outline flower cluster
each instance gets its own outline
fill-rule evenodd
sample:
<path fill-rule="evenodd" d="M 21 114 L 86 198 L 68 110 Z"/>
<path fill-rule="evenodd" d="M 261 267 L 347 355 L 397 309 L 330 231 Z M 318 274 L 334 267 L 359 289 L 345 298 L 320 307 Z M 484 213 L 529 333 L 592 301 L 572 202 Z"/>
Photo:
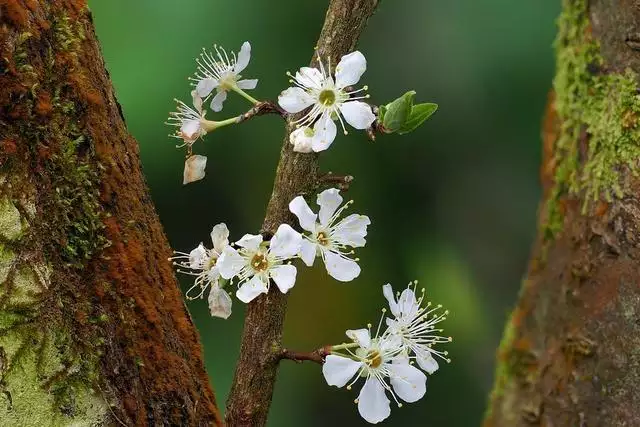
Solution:
<path fill-rule="evenodd" d="M 392 318 L 385 317 L 388 310 L 384 309 L 375 336 L 371 337 L 371 324 L 367 329 L 349 330 L 345 334 L 354 342 L 333 346 L 323 365 L 323 374 L 328 385 L 349 388 L 361 377 L 365 378 L 365 382 L 356 401 L 360 415 L 369 423 L 379 423 L 390 415 L 390 401 L 386 394 L 389 393 L 400 408 L 401 402 L 414 403 L 425 395 L 427 378 L 424 372 L 432 374 L 439 368 L 435 356 L 448 362 L 447 352 L 434 349 L 434 345 L 452 341 L 451 337 L 440 336 L 442 329 L 436 329 L 436 325 L 447 318 L 448 311 L 440 311 L 442 306 L 432 306 L 430 302 L 424 304 L 424 288 L 421 296 L 416 299 L 415 288 L 418 282 L 413 282 L 400 294 L 394 295 L 390 284 L 383 286 L 383 292 L 389 303 Z M 386 319 L 386 329 L 381 333 L 382 321 Z M 413 365 L 415 360 L 422 371 Z"/>
<path fill-rule="evenodd" d="M 343 200 L 337 189 L 332 188 L 321 192 L 317 197 L 317 203 L 320 207 L 319 214 L 314 214 L 302 197 L 296 197 L 290 204 L 291 211 L 298 217 L 301 228 L 308 233 L 300 233 L 287 224 L 281 224 L 271 239 L 267 242 L 262 235 L 246 234 L 233 244 L 229 244 L 229 232 L 225 224 L 216 224 L 211 233 L 213 249 L 208 249 L 201 243 L 189 253 L 176 252 L 171 260 L 179 267 L 178 271 L 196 277 L 194 284 L 187 292 L 187 299 L 203 298 L 206 289 L 210 287 L 209 306 L 212 315 L 227 319 L 231 313 L 231 298 L 224 288 L 230 283 L 238 283 L 236 295 L 241 302 L 248 303 L 260 295 L 268 292 L 272 280 L 282 293 L 287 293 L 295 284 L 298 269 L 292 262 L 299 257 L 307 266 L 312 266 L 316 257 L 322 257 L 329 274 L 337 280 L 345 282 L 355 279 L 361 272 L 356 259 L 349 257 L 354 253 L 353 248 L 365 246 L 366 242 L 367 227 L 370 223 L 369 217 L 354 213 L 340 220 L 341 214 L 352 202 L 347 202 L 341 207 Z"/>

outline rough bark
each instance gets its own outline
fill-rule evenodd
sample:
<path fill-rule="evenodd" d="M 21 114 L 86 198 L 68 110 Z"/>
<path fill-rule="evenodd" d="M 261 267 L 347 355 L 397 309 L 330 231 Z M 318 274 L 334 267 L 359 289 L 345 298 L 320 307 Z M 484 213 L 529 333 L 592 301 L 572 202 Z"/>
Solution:
<path fill-rule="evenodd" d="M 287 297 L 273 285 L 269 293 L 258 298 L 248 305 L 244 327 L 239 358 L 229 399 L 227 403 L 226 419 L 228 426 L 265 426 L 272 395 L 279 361 L 282 353 L 281 340 L 286 308 Z M 289 119 L 272 192 L 261 231 L 267 235 L 274 233 L 279 225 L 285 223 L 297 226 L 288 208 L 289 202 L 298 195 L 311 193 L 316 189 L 318 181 L 318 155 L 295 153 L 289 141 L 289 134 L 294 128 Z M 332 64 L 337 64 L 341 56 L 353 51 L 364 27 L 376 8 L 379 0 L 331 0 L 317 45 L 317 53 L 325 60 L 330 57 Z M 311 65 L 316 63 L 315 53 Z"/>
<path fill-rule="evenodd" d="M 189 316 L 167 257 L 172 254 L 152 204 L 141 169 L 136 142 L 128 133 L 99 50 L 90 13 L 84 0 L 0 0 L 0 425 L 210 425 L 222 424 L 203 364 L 199 339 Z"/>
<path fill-rule="evenodd" d="M 543 134 L 543 161 L 541 175 L 544 191 L 539 217 L 539 233 L 517 305 L 506 327 L 498 358 L 496 381 L 484 426 L 640 426 L 640 303 L 640 178 L 638 174 L 638 155 L 640 146 L 638 80 L 640 69 L 640 9 L 636 0 L 565 0 L 560 21 L 555 92 L 550 98 Z"/>

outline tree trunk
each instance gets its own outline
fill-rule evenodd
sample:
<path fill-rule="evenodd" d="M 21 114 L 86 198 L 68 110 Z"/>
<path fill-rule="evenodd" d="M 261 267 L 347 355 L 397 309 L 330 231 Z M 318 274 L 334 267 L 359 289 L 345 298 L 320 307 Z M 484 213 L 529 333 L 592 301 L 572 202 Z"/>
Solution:
<path fill-rule="evenodd" d="M 88 7 L 84 0 L 0 0 L 0 425 L 211 425 L 222 424 L 203 365 L 200 343 L 167 258 L 171 252 L 155 212 L 140 167 L 137 144 L 126 128 L 100 53 Z"/>
<path fill-rule="evenodd" d="M 484 426 L 635 426 L 640 425 L 640 271 L 640 180 L 638 165 L 640 157 L 640 101 L 637 82 L 640 71 L 640 9 L 636 0 L 564 0 L 557 41 L 557 70 L 543 131 L 543 160 L 541 175 L 544 192 L 539 215 L 539 233 L 517 305 L 508 322 L 498 354 L 496 380 Z"/>

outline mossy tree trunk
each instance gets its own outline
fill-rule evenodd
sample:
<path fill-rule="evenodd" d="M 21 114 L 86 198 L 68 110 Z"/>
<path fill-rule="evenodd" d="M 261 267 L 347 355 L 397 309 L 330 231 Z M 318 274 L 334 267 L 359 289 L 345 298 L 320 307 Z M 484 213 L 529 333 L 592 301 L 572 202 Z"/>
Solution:
<path fill-rule="evenodd" d="M 171 253 L 150 199 L 140 166 L 137 144 L 126 128 L 100 53 L 89 10 L 84 0 L 0 0 L 0 425 L 214 425 L 222 423 L 204 369 L 198 336 L 185 308 L 168 257 Z"/>
<path fill-rule="evenodd" d="M 557 41 L 557 70 L 543 131 L 543 160 L 541 175 L 544 192 L 539 215 L 539 233 L 517 305 L 507 325 L 498 355 L 498 368 L 485 426 L 640 426 L 640 269 L 640 104 L 638 78 L 640 71 L 640 9 L 636 0 L 564 0 Z"/>

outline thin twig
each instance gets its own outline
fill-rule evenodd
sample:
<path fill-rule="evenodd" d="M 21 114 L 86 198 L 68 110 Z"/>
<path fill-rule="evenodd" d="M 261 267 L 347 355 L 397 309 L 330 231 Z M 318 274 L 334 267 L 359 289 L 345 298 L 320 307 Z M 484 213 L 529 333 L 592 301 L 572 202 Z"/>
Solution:
<path fill-rule="evenodd" d="M 257 104 L 247 112 L 239 116 L 238 115 L 237 123 L 241 123 L 254 117 L 257 116 L 269 114 L 275 114 L 279 115 L 283 118 L 286 118 L 287 114 L 278 104 L 272 101 L 262 101 Z"/>
<path fill-rule="evenodd" d="M 351 183 L 355 178 L 351 175 L 336 175 L 331 172 L 328 172 L 318 178 L 318 188 L 327 187 L 336 187 L 340 190 L 344 191 L 348 191 Z"/>
<path fill-rule="evenodd" d="M 282 349 L 280 356 L 280 360 L 286 359 L 291 360 L 297 363 L 301 363 L 304 361 L 311 361 L 319 364 L 323 364 L 326 356 L 331 353 L 330 346 L 326 346 L 315 350 L 311 352 L 299 352 L 286 349 Z"/>

